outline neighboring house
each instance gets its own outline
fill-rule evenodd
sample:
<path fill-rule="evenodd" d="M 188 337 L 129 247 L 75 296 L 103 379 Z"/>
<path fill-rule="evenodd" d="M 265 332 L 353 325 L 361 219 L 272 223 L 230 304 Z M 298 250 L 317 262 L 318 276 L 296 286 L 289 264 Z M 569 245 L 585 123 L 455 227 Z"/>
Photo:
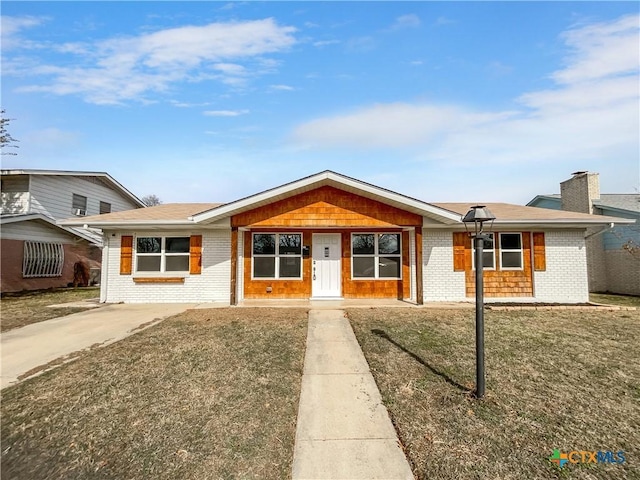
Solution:
<path fill-rule="evenodd" d="M 74 265 L 81 260 L 90 267 L 99 268 L 101 260 L 102 234 L 98 231 L 86 228 L 82 225 L 67 227 L 57 225 L 56 221 L 73 215 L 80 220 L 88 215 L 94 215 L 144 207 L 142 202 L 107 173 L 45 170 L 3 169 L 1 175 L 2 208 L 0 217 L 1 265 L 0 287 L 2 292 L 9 292 L 67 286 L 74 281 Z"/>
<path fill-rule="evenodd" d="M 378 298 L 401 299 L 419 304 L 431 301 L 470 301 L 474 296 L 471 242 L 461 218 L 473 203 L 430 204 L 329 171 L 325 171 L 227 204 L 172 204 L 60 222 L 71 227 L 85 223 L 104 232 L 101 302 L 219 302 L 235 304 L 245 299 L 295 299 Z M 488 301 L 581 303 L 588 301 L 587 274 L 584 234 L 587 227 L 604 225 L 619 219 L 506 204 L 486 204 L 497 217 L 491 229 L 493 241 L 487 242 L 485 288 Z"/>
<path fill-rule="evenodd" d="M 583 171 L 574 173 L 572 178 L 561 183 L 561 194 L 538 195 L 526 205 L 535 207 L 578 212 L 635 220 L 636 224 L 610 226 L 590 229 L 587 233 L 587 261 L 590 292 L 607 292 L 634 295 L 640 295 L 640 194 L 600 194 L 599 177 L 597 173 Z"/>

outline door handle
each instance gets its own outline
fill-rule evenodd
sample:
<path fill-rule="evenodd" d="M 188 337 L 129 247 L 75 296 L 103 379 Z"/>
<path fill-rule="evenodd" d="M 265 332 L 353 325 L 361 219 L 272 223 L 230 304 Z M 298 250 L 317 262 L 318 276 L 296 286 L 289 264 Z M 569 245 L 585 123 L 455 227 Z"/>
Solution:
<path fill-rule="evenodd" d="M 314 282 L 316 279 L 316 268 L 314 265 L 313 270 L 313 278 L 312 278 Z"/>

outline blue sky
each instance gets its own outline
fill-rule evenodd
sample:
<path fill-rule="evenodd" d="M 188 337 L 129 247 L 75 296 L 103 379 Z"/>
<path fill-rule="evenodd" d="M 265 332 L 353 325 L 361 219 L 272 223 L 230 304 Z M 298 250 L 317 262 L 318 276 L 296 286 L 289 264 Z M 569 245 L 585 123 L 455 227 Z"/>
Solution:
<path fill-rule="evenodd" d="M 168 202 L 229 201 L 327 169 L 428 201 L 498 201 L 525 203 L 537 194 L 559 192 L 559 184 L 577 170 L 599 171 L 603 193 L 630 193 L 640 188 L 639 5 L 635 2 L 159 2 L 2 2 L 2 107 L 8 112 L 10 133 L 20 141 L 16 156 L 2 155 L 2 167 L 107 171 L 138 196 L 154 193 Z"/>

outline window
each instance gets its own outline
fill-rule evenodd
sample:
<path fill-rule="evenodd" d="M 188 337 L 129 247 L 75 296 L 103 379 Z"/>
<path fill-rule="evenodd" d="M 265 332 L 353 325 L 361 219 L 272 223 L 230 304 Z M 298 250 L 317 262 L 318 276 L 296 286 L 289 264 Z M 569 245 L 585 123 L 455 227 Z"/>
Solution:
<path fill-rule="evenodd" d="M 61 276 L 64 262 L 64 251 L 63 244 L 26 241 L 24 243 L 23 268 L 23 277 L 27 278 L 40 277 L 57 277 Z"/>
<path fill-rule="evenodd" d="M 368 233 L 364 234 L 352 234 L 352 278 L 395 279 L 401 278 L 401 266 L 402 262 L 401 253 L 401 241 L 399 233 L 391 233 L 371 234 Z"/>
<path fill-rule="evenodd" d="M 106 214 L 111 213 L 111 204 L 106 202 L 100 201 L 99 204 L 99 214 Z"/>
<path fill-rule="evenodd" d="M 190 248 L 190 237 L 138 237 L 136 241 L 136 272 L 189 272 Z"/>
<path fill-rule="evenodd" d="M 253 278 L 267 278 L 271 279 L 286 278 L 302 278 L 302 234 L 298 234 L 284 233 L 280 234 L 272 233 L 254 233 L 252 239 Z"/>
<path fill-rule="evenodd" d="M 485 239 L 483 243 L 483 269 L 495 269 L 495 259 L 494 236 L 493 232 L 485 234 L 488 238 Z M 472 261 L 473 269 L 475 269 L 475 240 L 472 239 Z"/>
<path fill-rule="evenodd" d="M 87 205 L 87 197 L 80 195 L 76 194 L 72 194 L 72 214 L 79 216 L 82 216 L 86 215 Z"/>
<path fill-rule="evenodd" d="M 502 270 L 519 270 L 523 269 L 523 259 L 522 238 L 520 233 L 500 233 L 500 265 Z"/>

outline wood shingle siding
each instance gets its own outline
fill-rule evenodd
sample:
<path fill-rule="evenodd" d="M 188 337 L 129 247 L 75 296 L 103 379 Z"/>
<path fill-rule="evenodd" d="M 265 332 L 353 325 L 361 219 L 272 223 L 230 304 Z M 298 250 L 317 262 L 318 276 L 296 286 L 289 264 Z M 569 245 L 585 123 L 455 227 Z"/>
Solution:
<path fill-rule="evenodd" d="M 286 199 L 233 216 L 231 222 L 232 227 L 269 227 L 282 228 L 297 227 L 301 228 L 326 227 L 373 227 L 422 226 L 422 216 L 409 212 L 360 196 L 328 186 L 324 186 Z"/>
<path fill-rule="evenodd" d="M 512 233 L 510 232 L 494 232 L 495 244 L 495 270 L 484 269 L 484 292 L 486 297 L 533 297 L 533 276 L 531 232 L 519 232 L 522 236 L 522 246 L 523 268 L 519 270 L 501 270 L 500 257 L 499 233 Z M 454 271 L 465 271 L 465 289 L 467 297 L 475 297 L 475 271 L 473 267 L 471 238 L 464 232 L 455 232 L 453 238 Z"/>

